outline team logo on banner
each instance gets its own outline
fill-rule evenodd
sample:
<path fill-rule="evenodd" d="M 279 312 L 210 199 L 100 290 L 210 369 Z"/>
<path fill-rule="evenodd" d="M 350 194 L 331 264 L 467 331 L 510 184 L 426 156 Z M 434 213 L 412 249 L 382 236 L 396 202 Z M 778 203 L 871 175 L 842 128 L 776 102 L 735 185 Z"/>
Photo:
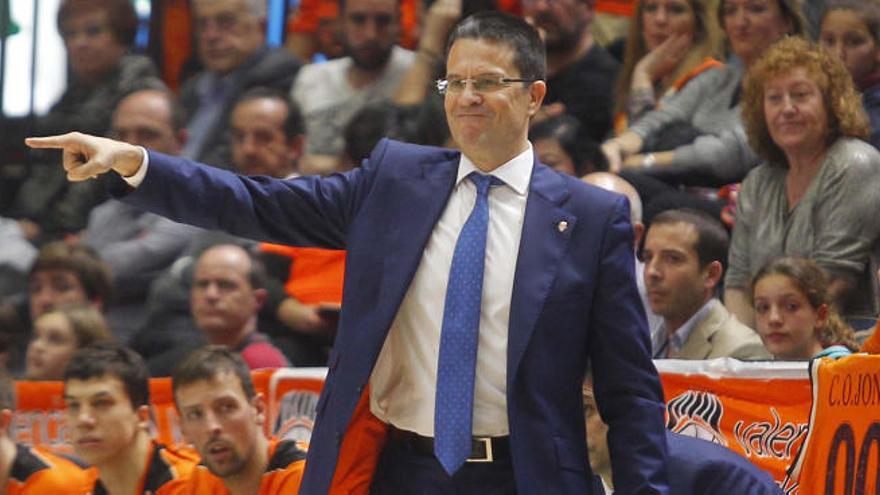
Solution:
<path fill-rule="evenodd" d="M 279 402 L 279 409 L 274 428 L 275 435 L 281 439 L 308 442 L 312 432 L 316 415 L 316 408 L 319 394 L 308 391 L 291 391 L 283 395 Z"/>
<path fill-rule="evenodd" d="M 713 393 L 702 391 L 688 390 L 669 401 L 666 406 L 667 416 L 667 429 L 677 433 L 698 438 L 727 446 L 727 441 L 721 431 L 720 425 L 724 410 L 721 400 Z"/>

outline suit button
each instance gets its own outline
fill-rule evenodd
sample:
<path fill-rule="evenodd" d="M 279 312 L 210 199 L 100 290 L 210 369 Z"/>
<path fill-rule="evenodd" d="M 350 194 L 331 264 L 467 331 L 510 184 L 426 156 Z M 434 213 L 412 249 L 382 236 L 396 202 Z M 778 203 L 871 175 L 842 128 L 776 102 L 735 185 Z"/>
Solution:
<path fill-rule="evenodd" d="M 342 441 L 342 433 L 337 431 L 335 434 L 336 446 L 338 447 L 341 445 Z"/>

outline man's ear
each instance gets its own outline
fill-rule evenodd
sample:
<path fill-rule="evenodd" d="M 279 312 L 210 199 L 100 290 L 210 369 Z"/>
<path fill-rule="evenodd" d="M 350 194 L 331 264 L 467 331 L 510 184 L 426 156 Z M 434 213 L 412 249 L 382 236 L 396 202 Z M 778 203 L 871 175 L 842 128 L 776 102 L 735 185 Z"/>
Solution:
<path fill-rule="evenodd" d="M 251 400 L 251 404 L 255 409 L 257 414 L 256 419 L 258 425 L 262 427 L 265 422 L 265 399 L 262 393 L 257 393 Z"/>
<path fill-rule="evenodd" d="M 637 249 L 645 233 L 645 227 L 644 223 L 640 222 L 633 222 L 632 227 L 634 235 L 634 241 L 635 249 Z"/>
<path fill-rule="evenodd" d="M 529 89 L 530 95 L 530 99 L 528 111 L 530 117 L 534 116 L 538 111 L 540 109 L 547 91 L 547 86 L 545 81 L 540 80 L 531 83 Z"/>
<path fill-rule="evenodd" d="M 714 291 L 720 281 L 723 274 L 723 267 L 720 261 L 716 260 L 709 263 L 703 270 L 705 278 L 705 288 Z"/>
<path fill-rule="evenodd" d="M 150 405 L 142 405 L 137 408 L 136 412 L 139 418 L 139 422 L 141 427 L 145 429 L 145 431 L 149 431 L 149 427 L 151 420 L 150 409 Z"/>
<path fill-rule="evenodd" d="M 288 156 L 291 163 L 297 165 L 298 160 L 302 155 L 304 151 L 305 147 L 305 135 L 299 134 L 294 137 L 288 141 Z"/>
<path fill-rule="evenodd" d="M 266 289 L 260 288 L 254 290 L 254 296 L 258 309 L 262 308 L 263 304 L 264 304 L 268 297 L 268 292 Z"/>

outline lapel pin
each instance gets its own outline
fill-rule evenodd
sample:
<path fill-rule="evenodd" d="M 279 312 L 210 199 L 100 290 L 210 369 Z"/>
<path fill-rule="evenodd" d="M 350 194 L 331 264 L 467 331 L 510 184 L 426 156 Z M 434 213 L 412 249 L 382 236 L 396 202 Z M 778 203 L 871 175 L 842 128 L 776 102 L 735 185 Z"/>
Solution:
<path fill-rule="evenodd" d="M 564 232 L 568 227 L 568 222 L 566 221 L 560 221 L 557 226 L 559 232 Z"/>

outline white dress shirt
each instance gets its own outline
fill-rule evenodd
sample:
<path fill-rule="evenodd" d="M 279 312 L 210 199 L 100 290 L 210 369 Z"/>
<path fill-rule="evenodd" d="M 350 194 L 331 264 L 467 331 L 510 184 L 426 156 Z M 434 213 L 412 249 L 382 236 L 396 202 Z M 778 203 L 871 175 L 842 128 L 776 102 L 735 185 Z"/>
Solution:
<path fill-rule="evenodd" d="M 430 237 L 416 272 L 391 327 L 371 376 L 371 411 L 380 419 L 400 429 L 412 431 L 424 436 L 433 436 L 436 381 L 440 339 L 447 284 L 457 238 L 476 201 L 476 187 L 466 176 L 478 168 L 463 154 L 459 164 L 456 184 L 445 208 Z M 509 433 L 506 396 L 506 379 L 508 328 L 512 292 L 530 178 L 534 162 L 532 147 L 491 172 L 505 184 L 489 188 L 489 215 L 475 382 L 473 432 L 477 436 L 503 436 Z"/>

